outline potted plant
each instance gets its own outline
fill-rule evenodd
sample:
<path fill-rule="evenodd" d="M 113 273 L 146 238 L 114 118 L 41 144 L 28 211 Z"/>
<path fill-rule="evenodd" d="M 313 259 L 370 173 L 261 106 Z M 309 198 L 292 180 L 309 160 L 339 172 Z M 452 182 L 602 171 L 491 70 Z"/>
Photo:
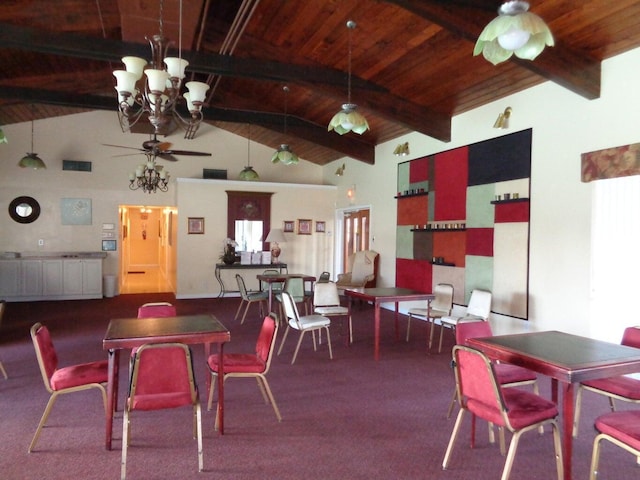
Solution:
<path fill-rule="evenodd" d="M 237 242 L 230 238 L 226 238 L 223 242 L 223 253 L 220 257 L 224 264 L 230 265 L 236 262 L 236 254 L 235 249 L 237 246 Z"/>

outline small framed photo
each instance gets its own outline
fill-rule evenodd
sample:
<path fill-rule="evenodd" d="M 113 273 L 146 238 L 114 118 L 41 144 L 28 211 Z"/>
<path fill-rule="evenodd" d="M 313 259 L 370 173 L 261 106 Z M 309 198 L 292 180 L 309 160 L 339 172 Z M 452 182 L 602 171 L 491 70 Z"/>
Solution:
<path fill-rule="evenodd" d="M 297 233 L 300 235 L 311 235 L 312 221 L 311 219 L 298 219 L 298 229 Z"/>
<path fill-rule="evenodd" d="M 325 233 L 326 227 L 326 222 L 324 221 L 316 221 L 315 224 L 315 231 L 318 233 Z"/>
<path fill-rule="evenodd" d="M 188 217 L 188 234 L 204 234 L 204 217 Z"/>
<path fill-rule="evenodd" d="M 117 249 L 117 241 L 115 240 L 102 240 L 102 251 L 116 251 Z"/>
<path fill-rule="evenodd" d="M 284 221 L 283 231 L 286 232 L 293 233 L 294 231 L 294 221 Z"/>

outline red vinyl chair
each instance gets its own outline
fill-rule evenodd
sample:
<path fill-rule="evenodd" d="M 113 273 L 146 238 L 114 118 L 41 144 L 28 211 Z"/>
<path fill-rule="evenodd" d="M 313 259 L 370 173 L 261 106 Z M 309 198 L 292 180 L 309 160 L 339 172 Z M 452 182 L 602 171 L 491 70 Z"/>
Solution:
<path fill-rule="evenodd" d="M 278 330 L 278 323 L 274 314 L 265 317 L 257 341 L 254 353 L 223 353 L 223 362 L 224 382 L 229 378 L 235 377 L 244 378 L 251 377 L 255 378 L 266 404 L 271 404 L 278 420 L 281 421 L 281 415 L 277 406 L 268 382 L 266 376 L 268 372 L 275 347 Z M 212 376 L 208 401 L 208 411 L 212 408 L 213 396 L 219 370 L 219 357 L 217 353 L 209 356 L 207 362 Z M 217 431 L 219 420 L 219 411 L 217 408 L 215 426 Z"/>
<path fill-rule="evenodd" d="M 640 377 L 637 374 L 633 375 L 624 375 L 605 378 L 582 382 L 578 387 L 576 397 L 576 401 L 573 430 L 573 436 L 577 438 L 581 404 L 582 391 L 587 390 L 608 397 L 611 411 L 615 412 L 615 399 L 635 403 L 640 403 Z M 640 348 L 640 327 L 634 326 L 625 329 L 621 343 L 623 345 L 638 348 Z"/>
<path fill-rule="evenodd" d="M 598 470 L 601 446 L 601 442 L 605 440 L 629 452 L 637 458 L 640 458 L 640 411 L 636 410 L 613 412 L 605 414 L 597 418 L 595 422 L 595 428 L 599 432 L 594 441 L 592 456 L 590 475 L 590 480 L 596 480 L 599 474 Z"/>
<path fill-rule="evenodd" d="M 59 368 L 58 357 L 51 338 L 48 328 L 40 323 L 36 323 L 31 328 L 30 332 L 36 354 L 39 367 L 45 387 L 51 395 L 45 409 L 32 440 L 28 448 L 29 453 L 33 450 L 56 400 L 59 395 L 81 391 L 95 388 L 101 391 L 106 418 L 107 412 L 107 399 L 105 387 L 108 379 L 107 369 L 108 365 L 107 360 L 68 366 Z"/>
<path fill-rule="evenodd" d="M 203 453 L 201 411 L 197 386 L 195 380 L 190 349 L 187 345 L 176 343 L 165 344 L 146 344 L 137 349 L 133 360 L 128 394 L 126 399 L 123 417 L 122 451 L 121 466 L 121 479 L 125 480 L 128 450 L 130 439 L 130 431 L 131 413 L 135 410 L 149 411 L 174 408 L 191 405 L 193 412 L 194 429 L 193 434 L 197 439 L 198 457 L 198 471 L 203 472 Z"/>
<path fill-rule="evenodd" d="M 475 445 L 475 418 L 481 418 L 513 433 L 501 478 L 508 480 L 521 434 L 547 424 L 552 426 L 555 451 L 557 476 L 559 480 L 563 477 L 562 447 L 557 422 L 558 410 L 556 405 L 538 395 L 516 388 L 502 389 L 498 382 L 492 362 L 480 351 L 461 345 L 455 345 L 452 350 L 458 400 L 460 408 L 443 462 L 443 470 L 448 467 L 452 451 L 464 417 L 467 410 L 472 414 L 471 437 L 471 448 Z"/>
<path fill-rule="evenodd" d="M 176 316 L 177 314 L 175 306 L 168 302 L 157 302 L 153 303 L 147 303 L 142 305 L 138 310 L 137 318 L 171 317 Z"/>

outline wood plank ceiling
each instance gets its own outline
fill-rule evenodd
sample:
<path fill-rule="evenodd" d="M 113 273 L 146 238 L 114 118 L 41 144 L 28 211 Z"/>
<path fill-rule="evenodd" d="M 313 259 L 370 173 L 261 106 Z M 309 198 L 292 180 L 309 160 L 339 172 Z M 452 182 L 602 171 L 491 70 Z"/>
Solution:
<path fill-rule="evenodd" d="M 514 59 L 495 66 L 472 54 L 474 43 L 481 30 L 496 14 L 500 0 L 307 0 L 182 0 L 182 22 L 178 0 L 15 0 L 0 3 L 0 121 L 2 125 L 96 109 L 116 109 L 113 70 L 121 68 L 120 57 L 131 54 L 150 58 L 150 51 L 144 37 L 158 33 L 161 18 L 164 35 L 182 45 L 183 56 L 190 61 L 189 76 L 212 85 L 204 112 L 207 123 L 246 136 L 251 123 L 251 139 L 275 148 L 287 142 L 301 158 L 322 165 L 346 155 L 372 164 L 375 145 L 414 130 L 444 141 L 450 140 L 451 117 L 551 79 L 588 101 L 600 96 L 600 65 L 604 59 L 640 46 L 640 0 L 530 0 L 531 10 L 547 21 L 557 42 L 532 62 Z M 325 128 L 333 115 L 347 99 L 348 33 L 346 22 L 351 19 L 358 24 L 352 35 L 352 97 L 372 129 L 361 136 L 351 133 L 341 136 Z M 285 102 L 288 115 L 284 134 Z M 287 96 L 283 93 L 284 84 L 291 89 Z M 179 140 L 182 149 L 189 140 Z M 170 135 L 181 138 L 179 130 Z"/>

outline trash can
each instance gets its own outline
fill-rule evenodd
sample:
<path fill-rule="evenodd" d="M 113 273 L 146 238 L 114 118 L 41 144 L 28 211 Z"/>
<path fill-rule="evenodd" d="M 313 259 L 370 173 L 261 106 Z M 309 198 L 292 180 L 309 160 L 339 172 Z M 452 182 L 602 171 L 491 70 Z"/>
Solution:
<path fill-rule="evenodd" d="M 116 289 L 117 285 L 117 275 L 103 275 L 103 295 L 107 298 L 111 298 L 117 295 Z"/>

